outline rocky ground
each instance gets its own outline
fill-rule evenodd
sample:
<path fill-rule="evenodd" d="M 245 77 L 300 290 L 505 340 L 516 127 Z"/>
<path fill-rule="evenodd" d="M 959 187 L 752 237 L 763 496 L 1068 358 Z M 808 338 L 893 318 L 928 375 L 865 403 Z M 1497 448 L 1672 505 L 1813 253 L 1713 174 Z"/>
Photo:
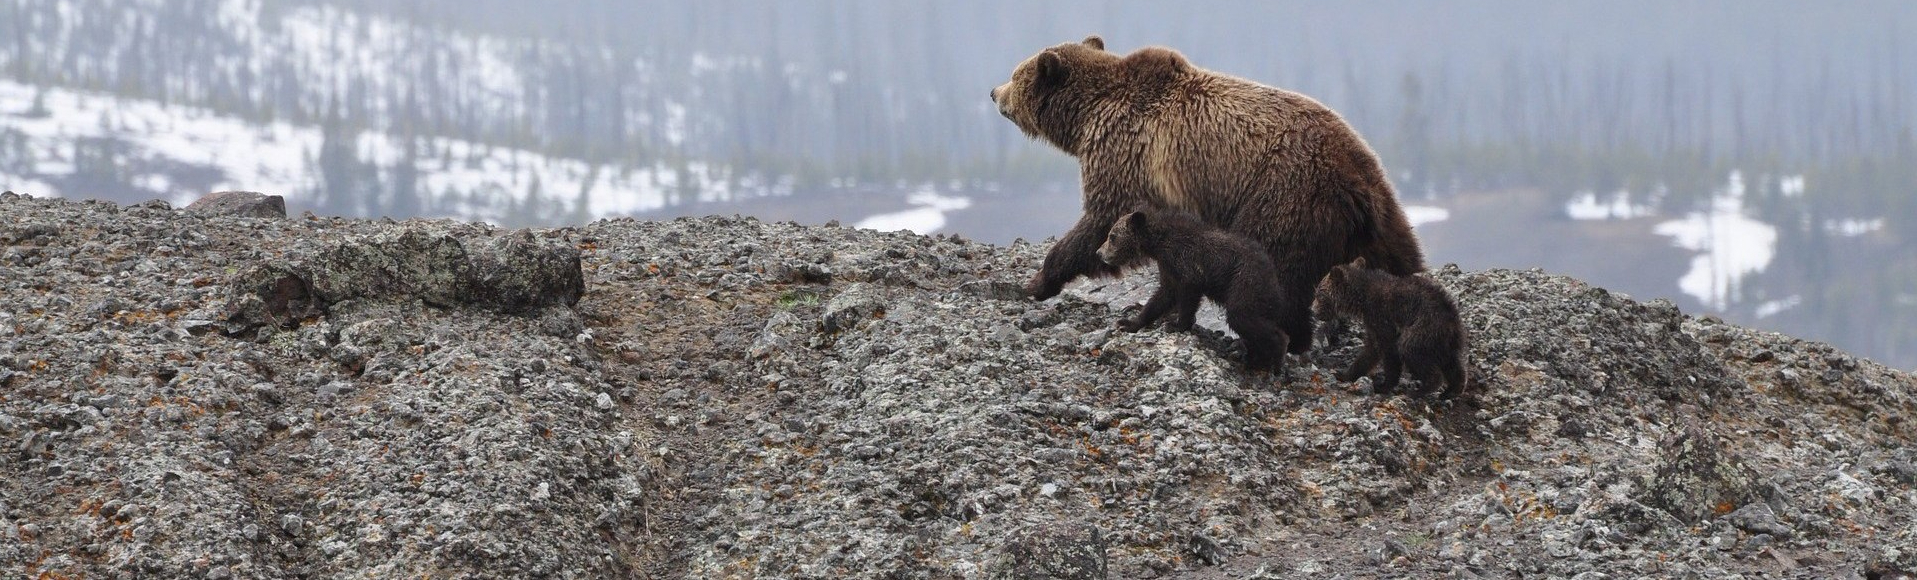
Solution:
<path fill-rule="evenodd" d="M 1043 247 L 721 218 L 599 222 L 585 227 L 516 232 L 454 222 L 235 217 L 224 213 L 0 196 L 0 572 L 10 577 L 333 578 L 337 577 L 684 578 L 1899 577 L 1917 569 L 1917 380 L 1823 345 L 1727 325 L 1540 272 L 1435 270 L 1434 277 L 1457 297 L 1472 337 L 1473 393 L 1455 402 L 1378 397 L 1329 376 L 1357 352 L 1350 335 L 1293 360 L 1284 378 L 1243 376 L 1232 341 L 1217 332 L 1119 334 L 1110 327 L 1151 278 L 1082 283 L 1054 301 L 1033 304 L 1018 293 Z"/>

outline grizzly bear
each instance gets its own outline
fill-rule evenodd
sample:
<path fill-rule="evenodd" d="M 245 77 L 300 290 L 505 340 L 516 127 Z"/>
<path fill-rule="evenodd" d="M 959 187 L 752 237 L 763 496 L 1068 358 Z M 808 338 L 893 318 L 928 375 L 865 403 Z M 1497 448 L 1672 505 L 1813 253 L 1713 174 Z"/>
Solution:
<path fill-rule="evenodd" d="M 1365 328 L 1364 345 L 1350 369 L 1336 376 L 1345 383 L 1366 375 L 1382 361 L 1384 373 L 1373 389 L 1379 394 L 1394 392 L 1405 367 L 1422 383 L 1416 396 L 1424 396 L 1439 384 L 1440 374 L 1446 387 L 1442 397 L 1449 399 L 1461 394 L 1467 381 L 1464 366 L 1466 338 L 1457 307 L 1440 285 L 1425 277 L 1413 275 L 1400 276 L 1366 268 L 1363 259 L 1333 268 L 1321 283 L 1316 296 L 1321 316 L 1335 316 L 1358 319 Z"/>
<path fill-rule="evenodd" d="M 990 91 L 999 111 L 1030 137 L 1042 139 L 1080 160 L 1083 215 L 1054 245 L 1025 289 L 1039 301 L 1058 295 L 1065 284 L 1081 276 L 1114 276 L 1119 271 L 1095 258 L 1095 250 L 1118 217 L 1140 205 L 1188 210 L 1206 222 L 1259 242 L 1274 263 L 1288 265 L 1278 274 L 1285 294 L 1308 297 L 1329 268 L 1363 256 L 1375 267 L 1397 275 L 1425 270 L 1420 246 L 1375 153 L 1337 113 L 1305 95 L 1194 67 L 1178 51 L 1150 46 L 1122 56 L 1105 51 L 1103 41 L 1095 36 L 1046 49 L 1018 64 L 1009 82 Z M 1281 318 L 1293 354 L 1309 350 L 1312 328 L 1309 301 L 1299 300 Z"/>
<path fill-rule="evenodd" d="M 1177 308 L 1169 328 L 1180 331 L 1191 328 L 1201 298 L 1209 297 L 1224 308 L 1228 326 L 1244 340 L 1247 371 L 1267 370 L 1282 375 L 1286 336 L 1279 323 L 1280 315 L 1292 307 L 1278 282 L 1278 270 L 1262 247 L 1252 241 L 1211 226 L 1185 212 L 1151 209 L 1127 214 L 1116 221 L 1096 255 L 1108 266 L 1122 270 L 1140 265 L 1148 259 L 1158 264 L 1159 286 L 1137 317 L 1121 320 L 1118 327 L 1132 333 Z"/>

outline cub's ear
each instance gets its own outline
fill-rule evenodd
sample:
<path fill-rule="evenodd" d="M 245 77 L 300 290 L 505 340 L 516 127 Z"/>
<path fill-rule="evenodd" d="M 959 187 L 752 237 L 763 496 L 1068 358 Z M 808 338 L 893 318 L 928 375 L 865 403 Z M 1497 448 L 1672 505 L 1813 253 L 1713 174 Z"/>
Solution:
<path fill-rule="evenodd" d="M 1081 43 L 1096 50 L 1105 50 L 1105 44 L 1101 37 L 1097 35 L 1089 35 Z"/>
<path fill-rule="evenodd" d="M 1035 63 L 1038 83 L 1042 85 L 1056 84 L 1065 80 L 1068 76 L 1068 68 L 1063 58 L 1054 50 L 1048 49 L 1039 54 Z"/>
<path fill-rule="evenodd" d="M 1140 211 L 1134 211 L 1121 218 L 1131 230 L 1138 232 L 1142 232 L 1146 230 L 1148 221 L 1145 213 Z"/>
<path fill-rule="evenodd" d="M 1365 258 L 1361 257 L 1355 260 L 1350 264 L 1352 268 L 1362 270 L 1368 268 Z"/>

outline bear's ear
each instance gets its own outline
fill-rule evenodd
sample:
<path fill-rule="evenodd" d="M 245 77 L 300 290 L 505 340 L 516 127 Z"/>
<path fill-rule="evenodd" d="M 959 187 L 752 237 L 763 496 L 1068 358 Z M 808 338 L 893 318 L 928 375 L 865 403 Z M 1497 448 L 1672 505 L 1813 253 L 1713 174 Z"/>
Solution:
<path fill-rule="evenodd" d="M 1096 50 L 1105 50 L 1105 44 L 1102 38 L 1097 35 L 1089 35 L 1081 43 Z"/>
<path fill-rule="evenodd" d="M 1359 257 L 1350 264 L 1352 268 L 1360 270 L 1367 269 L 1368 267 L 1365 258 Z"/>
<path fill-rule="evenodd" d="M 1064 81 L 1068 75 L 1068 68 L 1063 58 L 1056 50 L 1048 49 L 1039 54 L 1035 63 L 1036 80 L 1039 85 L 1053 85 Z"/>
<path fill-rule="evenodd" d="M 1124 216 L 1123 220 L 1125 220 L 1129 228 L 1135 232 L 1145 233 L 1148 227 L 1146 214 L 1141 211 L 1135 211 Z"/>

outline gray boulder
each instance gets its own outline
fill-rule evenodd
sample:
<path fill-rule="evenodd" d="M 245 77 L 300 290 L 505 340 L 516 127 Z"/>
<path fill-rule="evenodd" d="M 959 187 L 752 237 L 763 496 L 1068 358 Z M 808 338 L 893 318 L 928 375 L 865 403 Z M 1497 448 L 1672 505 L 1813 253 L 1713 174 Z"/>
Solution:
<path fill-rule="evenodd" d="M 287 216 L 284 198 L 278 195 L 266 195 L 258 192 L 242 191 L 222 191 L 208 194 L 189 204 L 186 209 L 198 213 L 244 217 L 271 218 L 283 218 Z"/>
<path fill-rule="evenodd" d="M 230 282 L 226 318 L 247 327 L 266 325 L 288 326 L 302 318 L 323 312 L 328 306 L 351 300 L 382 302 L 417 300 L 440 308 L 470 307 L 506 313 L 523 313 L 554 305 L 573 306 L 585 291 L 579 251 L 568 244 L 543 240 L 524 230 L 502 236 L 408 229 L 331 244 L 308 256 L 253 266 L 243 271 Z"/>
<path fill-rule="evenodd" d="M 998 580 L 1094 580 L 1108 578 L 1105 540 L 1101 531 L 1094 526 L 1081 523 L 1040 525 L 1017 534 L 1004 546 L 998 559 L 992 567 L 989 577 Z"/>
<path fill-rule="evenodd" d="M 1695 524 L 1719 514 L 1726 514 L 1759 498 L 1755 491 L 1756 475 L 1732 453 L 1723 442 L 1695 423 L 1662 443 L 1659 447 L 1668 453 L 1658 465 L 1642 500 L 1647 504 L 1661 509 L 1687 524 Z"/>

